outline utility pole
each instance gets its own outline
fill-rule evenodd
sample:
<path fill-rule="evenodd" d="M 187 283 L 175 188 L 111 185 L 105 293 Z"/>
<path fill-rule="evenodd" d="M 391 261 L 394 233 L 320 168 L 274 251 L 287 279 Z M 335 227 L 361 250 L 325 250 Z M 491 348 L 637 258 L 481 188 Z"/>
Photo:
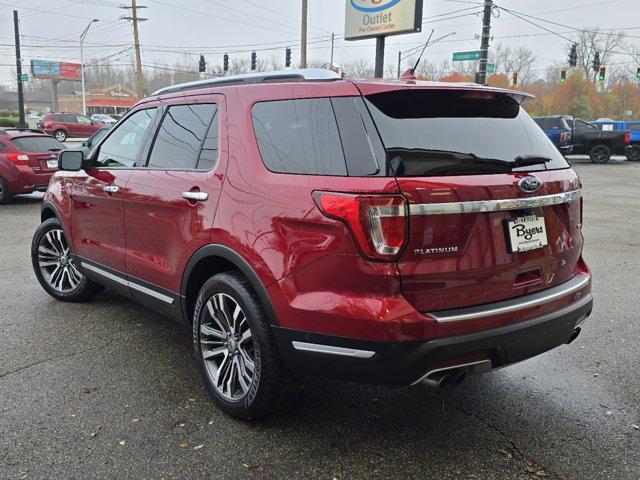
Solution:
<path fill-rule="evenodd" d="M 382 78 L 384 71 L 384 62 L 385 40 L 385 36 L 377 36 L 376 39 L 376 44 L 375 67 L 375 78 Z"/>
<path fill-rule="evenodd" d="M 488 55 L 490 36 L 491 20 L 493 4 L 492 0 L 484 0 L 483 22 L 483 26 L 481 39 L 480 58 L 478 81 L 479 84 L 486 84 L 487 76 L 487 71 Z"/>
<path fill-rule="evenodd" d="M 138 9 L 149 8 L 146 6 L 138 6 L 135 0 L 131 0 L 131 6 L 122 6 L 119 8 L 130 9 L 132 13 L 131 17 L 122 17 L 120 19 L 132 21 L 133 26 L 134 40 L 136 59 L 137 78 L 136 81 L 138 97 L 140 98 L 144 97 L 144 92 L 142 70 L 138 24 L 140 22 L 148 20 L 145 18 L 138 17 Z"/>
<path fill-rule="evenodd" d="M 83 51 L 83 44 L 89 29 L 94 22 L 98 22 L 98 19 L 92 19 L 89 23 L 85 29 L 80 36 L 80 46 L 81 68 L 81 75 L 82 97 L 82 103 L 83 115 L 86 116 L 87 114 L 86 100 L 85 77 L 85 71 Z"/>
<path fill-rule="evenodd" d="M 16 63 L 18 93 L 19 123 L 18 128 L 27 128 L 25 121 L 24 94 L 23 87 L 21 62 L 20 41 L 19 26 L 18 11 L 14 9 L 13 13 L 14 21 L 15 41 Z"/>
<path fill-rule="evenodd" d="M 302 0 L 302 10 L 301 33 L 301 55 L 300 68 L 307 68 L 307 27 L 308 5 L 308 0 Z"/>
<path fill-rule="evenodd" d="M 398 51 L 398 58 L 397 73 L 397 77 L 400 78 L 401 74 L 401 68 L 402 52 L 400 51 Z"/>
<path fill-rule="evenodd" d="M 335 35 L 333 32 L 331 35 L 331 47 L 330 64 L 332 68 L 334 64 L 334 51 Z"/>

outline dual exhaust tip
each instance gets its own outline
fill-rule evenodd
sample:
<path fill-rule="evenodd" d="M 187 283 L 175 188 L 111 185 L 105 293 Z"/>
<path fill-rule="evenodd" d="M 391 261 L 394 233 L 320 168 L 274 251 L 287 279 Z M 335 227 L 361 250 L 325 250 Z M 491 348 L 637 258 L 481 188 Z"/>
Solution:
<path fill-rule="evenodd" d="M 456 370 L 451 370 L 436 372 L 422 381 L 429 387 L 435 390 L 440 390 L 448 386 L 455 387 L 461 384 L 467 378 L 467 371 L 464 369 L 460 369 Z"/>

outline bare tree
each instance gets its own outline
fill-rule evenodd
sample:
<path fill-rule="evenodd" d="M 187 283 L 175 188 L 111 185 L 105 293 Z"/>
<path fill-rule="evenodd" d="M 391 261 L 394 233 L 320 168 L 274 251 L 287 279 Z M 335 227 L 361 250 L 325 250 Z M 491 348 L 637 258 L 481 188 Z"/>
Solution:
<path fill-rule="evenodd" d="M 533 51 L 525 46 L 513 47 L 500 43 L 496 43 L 489 53 L 489 61 L 495 65 L 495 73 L 502 73 L 508 76 L 514 72 L 519 72 L 519 82 L 523 84 L 533 80 L 534 68 L 537 62 L 537 58 Z"/>
<path fill-rule="evenodd" d="M 607 65 L 616 54 L 626 50 L 624 39 L 625 37 L 622 32 L 605 32 L 600 27 L 596 26 L 581 30 L 574 36 L 574 42 L 577 46 L 577 61 L 578 67 L 582 69 L 586 77 L 595 79 L 595 73 L 592 68 L 595 55 L 598 51 L 601 65 Z M 571 48 L 572 42 L 566 46 L 567 55 Z"/>

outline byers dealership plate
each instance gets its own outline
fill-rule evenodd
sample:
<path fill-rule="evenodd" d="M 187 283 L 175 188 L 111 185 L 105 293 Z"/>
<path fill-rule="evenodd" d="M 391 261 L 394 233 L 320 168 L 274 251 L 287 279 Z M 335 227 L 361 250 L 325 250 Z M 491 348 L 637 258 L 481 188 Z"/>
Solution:
<path fill-rule="evenodd" d="M 547 235 L 545 221 L 544 217 L 532 215 L 532 216 L 519 217 L 506 223 L 508 236 L 512 252 L 523 252 L 543 247 L 548 245 Z"/>
<path fill-rule="evenodd" d="M 48 160 L 47 163 L 47 167 L 50 168 L 57 168 L 58 166 L 58 160 L 56 159 L 52 160 Z"/>

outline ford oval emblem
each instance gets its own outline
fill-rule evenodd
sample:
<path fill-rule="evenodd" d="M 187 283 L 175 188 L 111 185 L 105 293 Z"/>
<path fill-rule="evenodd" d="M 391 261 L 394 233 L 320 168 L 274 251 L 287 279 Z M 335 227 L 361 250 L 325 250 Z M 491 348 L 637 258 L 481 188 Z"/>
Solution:
<path fill-rule="evenodd" d="M 522 192 L 529 193 L 533 193 L 539 190 L 542 186 L 542 182 L 538 178 L 529 176 L 530 177 L 525 177 L 521 179 L 518 183 L 518 187 Z"/>
<path fill-rule="evenodd" d="M 400 2 L 402 0 L 350 0 L 352 7 L 359 11 L 369 13 L 382 11 L 392 7 Z"/>

